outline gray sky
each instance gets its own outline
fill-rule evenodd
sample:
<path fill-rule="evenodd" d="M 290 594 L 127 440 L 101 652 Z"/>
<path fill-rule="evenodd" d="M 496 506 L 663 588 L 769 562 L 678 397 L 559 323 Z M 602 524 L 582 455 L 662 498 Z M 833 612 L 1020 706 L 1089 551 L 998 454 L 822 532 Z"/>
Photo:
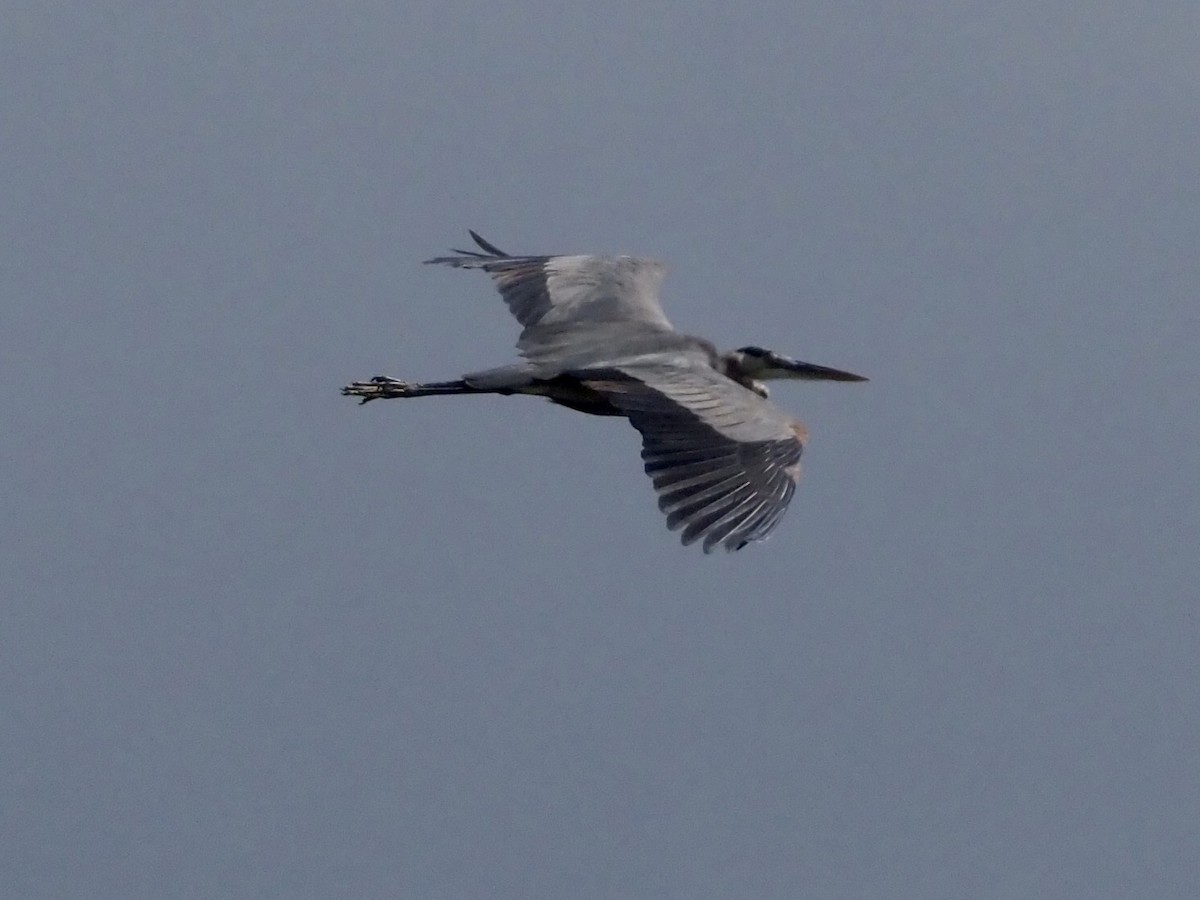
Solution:
<path fill-rule="evenodd" d="M 1199 409 L 1200 265 L 1200 8 L 1194 3 L 858 3 L 664 4 L 311 3 L 73 4 L 9 3 L 0 29 L 2 378 L 0 868 L 14 898 L 265 898 L 1194 897 L 1200 884 Z M 770 542 L 708 559 L 664 530 L 631 428 L 518 397 L 352 405 L 336 388 L 370 374 L 439 379 L 510 360 L 516 327 L 483 277 L 418 265 L 464 240 L 470 226 L 512 252 L 634 251 L 669 262 L 664 303 L 677 326 L 733 346 L 751 342 L 872 376 L 870 385 L 779 386 L 773 396 L 810 426 L 805 482 Z"/>

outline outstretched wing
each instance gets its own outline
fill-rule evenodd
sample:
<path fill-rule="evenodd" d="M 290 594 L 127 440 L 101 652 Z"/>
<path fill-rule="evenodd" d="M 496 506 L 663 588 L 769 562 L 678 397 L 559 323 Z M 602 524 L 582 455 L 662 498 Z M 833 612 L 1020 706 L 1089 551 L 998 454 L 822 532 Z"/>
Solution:
<path fill-rule="evenodd" d="M 661 307 L 657 294 L 666 269 L 657 261 L 626 256 L 510 256 L 470 230 L 470 234 L 482 252 L 454 250 L 457 255 L 432 258 L 427 263 L 482 270 L 491 276 L 509 309 L 524 328 L 517 346 L 530 358 L 543 354 L 548 346 L 574 342 L 567 336 L 637 331 L 674 331 Z"/>
<path fill-rule="evenodd" d="M 779 522 L 792 497 L 798 480 L 806 430 L 759 396 L 710 368 L 695 364 L 678 365 L 624 365 L 609 370 L 574 373 L 624 412 L 642 436 L 645 470 L 652 479 L 669 528 L 681 530 L 684 545 L 702 540 L 706 554 L 719 546 L 731 551 L 767 537 Z"/>

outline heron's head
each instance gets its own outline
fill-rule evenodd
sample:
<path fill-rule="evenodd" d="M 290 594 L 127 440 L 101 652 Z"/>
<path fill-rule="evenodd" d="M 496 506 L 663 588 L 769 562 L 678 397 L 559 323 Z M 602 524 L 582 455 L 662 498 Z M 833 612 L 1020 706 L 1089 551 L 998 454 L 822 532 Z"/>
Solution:
<path fill-rule="evenodd" d="M 849 382 L 860 382 L 868 380 L 864 377 L 844 371 L 800 361 L 757 346 L 747 346 L 731 352 L 724 357 L 727 375 L 766 397 L 766 388 L 760 383 L 769 380 L 829 380 Z"/>

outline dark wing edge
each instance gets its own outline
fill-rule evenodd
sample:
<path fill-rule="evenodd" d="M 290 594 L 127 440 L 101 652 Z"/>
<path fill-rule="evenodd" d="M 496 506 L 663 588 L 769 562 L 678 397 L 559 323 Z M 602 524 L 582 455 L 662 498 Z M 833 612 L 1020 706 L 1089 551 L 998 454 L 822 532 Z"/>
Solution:
<path fill-rule="evenodd" d="M 762 440 L 741 441 L 725 436 L 697 414 L 720 403 L 720 399 L 696 391 L 693 409 L 619 369 L 597 378 L 595 372 L 587 375 L 588 386 L 600 392 L 624 412 L 643 438 L 642 460 L 658 495 L 658 506 L 666 516 L 669 530 L 682 530 L 681 541 L 685 546 L 701 540 L 705 554 L 719 547 L 735 552 L 751 542 L 764 540 L 779 523 L 793 495 L 799 475 L 799 462 L 804 447 L 798 432 Z"/>
<path fill-rule="evenodd" d="M 521 325 L 527 328 L 539 321 L 552 306 L 547 283 L 546 265 L 554 256 L 513 256 L 504 252 L 474 231 L 469 229 L 469 234 L 483 252 L 457 249 L 451 251 L 460 255 L 436 257 L 425 261 L 425 264 L 444 265 L 462 269 L 481 269 L 492 278 L 505 303 Z"/>

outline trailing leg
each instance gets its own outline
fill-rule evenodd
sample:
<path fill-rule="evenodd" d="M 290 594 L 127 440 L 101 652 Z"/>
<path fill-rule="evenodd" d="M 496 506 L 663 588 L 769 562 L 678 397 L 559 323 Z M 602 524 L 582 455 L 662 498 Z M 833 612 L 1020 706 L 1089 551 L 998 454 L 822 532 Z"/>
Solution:
<path fill-rule="evenodd" d="M 494 389 L 475 387 L 463 380 L 425 383 L 410 383 L 385 376 L 376 376 L 366 382 L 355 382 L 342 388 L 341 393 L 346 396 L 360 397 L 360 404 L 379 399 L 407 398 L 439 395 L 497 393 Z"/>

